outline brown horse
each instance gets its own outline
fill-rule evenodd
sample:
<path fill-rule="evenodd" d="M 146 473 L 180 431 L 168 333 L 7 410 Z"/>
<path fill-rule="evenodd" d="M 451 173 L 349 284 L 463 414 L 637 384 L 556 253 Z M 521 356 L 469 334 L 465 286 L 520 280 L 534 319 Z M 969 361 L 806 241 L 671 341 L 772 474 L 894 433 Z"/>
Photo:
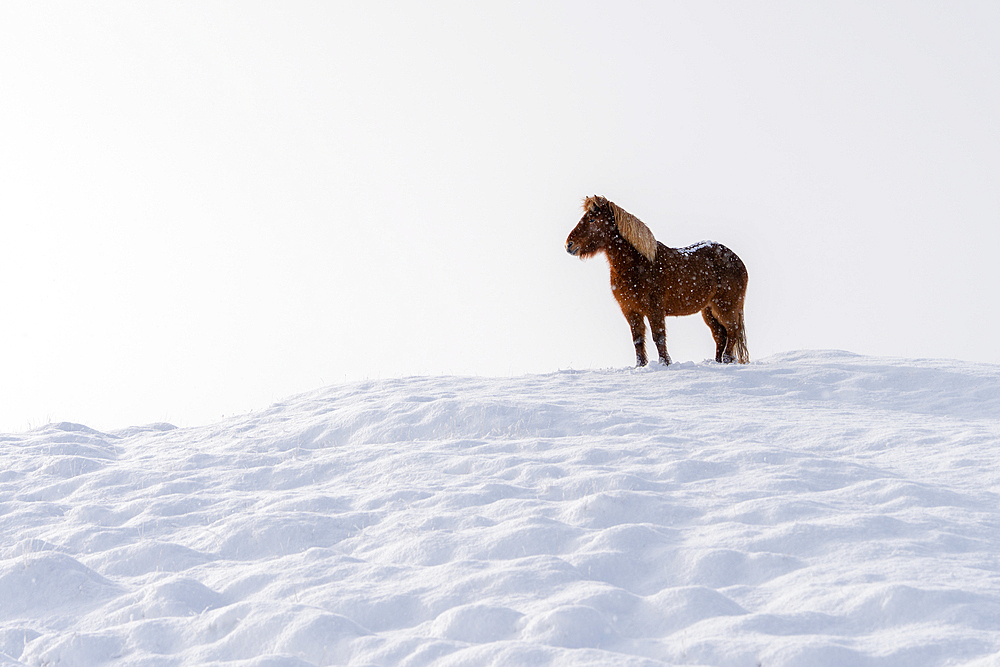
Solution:
<path fill-rule="evenodd" d="M 636 352 L 637 367 L 647 365 L 644 318 L 648 319 L 661 364 L 671 363 L 666 346 L 665 317 L 691 315 L 700 311 L 716 342 L 716 361 L 722 363 L 748 363 L 743 309 L 748 276 L 745 266 L 738 256 L 723 245 L 713 242 L 703 242 L 684 248 L 671 248 L 657 242 L 648 227 L 635 217 L 603 197 L 595 196 L 584 199 L 584 215 L 566 240 L 566 251 L 584 259 L 603 251 L 609 260 L 612 291 L 630 327 Z"/>

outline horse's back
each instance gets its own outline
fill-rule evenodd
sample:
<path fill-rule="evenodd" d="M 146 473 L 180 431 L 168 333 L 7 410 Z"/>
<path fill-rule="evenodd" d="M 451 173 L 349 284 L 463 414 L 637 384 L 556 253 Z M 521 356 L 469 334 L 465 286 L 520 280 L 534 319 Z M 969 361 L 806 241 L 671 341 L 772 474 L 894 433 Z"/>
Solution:
<path fill-rule="evenodd" d="M 679 249 L 683 253 L 702 258 L 712 266 L 720 283 L 741 289 L 745 289 L 748 277 L 745 265 L 736 253 L 723 244 L 712 241 L 704 241 Z"/>

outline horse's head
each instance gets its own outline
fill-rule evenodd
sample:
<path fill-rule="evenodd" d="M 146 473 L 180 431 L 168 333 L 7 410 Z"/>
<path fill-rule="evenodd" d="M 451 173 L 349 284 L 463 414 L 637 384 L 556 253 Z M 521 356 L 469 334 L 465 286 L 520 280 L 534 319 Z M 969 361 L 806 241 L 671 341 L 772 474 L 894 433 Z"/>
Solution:
<path fill-rule="evenodd" d="M 599 196 L 593 196 L 585 199 L 583 206 L 584 214 L 577 225 L 568 236 L 565 247 L 569 254 L 583 258 L 588 258 L 601 251 L 606 249 L 616 233 L 616 226 L 614 214 L 610 203 L 606 198 Z"/>

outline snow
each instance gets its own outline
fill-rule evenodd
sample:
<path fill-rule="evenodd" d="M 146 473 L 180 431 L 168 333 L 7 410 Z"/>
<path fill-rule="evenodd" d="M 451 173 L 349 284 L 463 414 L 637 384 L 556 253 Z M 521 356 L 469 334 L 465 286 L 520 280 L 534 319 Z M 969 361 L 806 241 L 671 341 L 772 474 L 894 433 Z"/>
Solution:
<path fill-rule="evenodd" d="M 955 361 L 872 358 L 836 351 L 783 353 L 742 367 L 690 362 L 663 368 L 569 371 L 513 378 L 417 377 L 345 384 L 290 398 L 266 410 L 191 429 L 157 424 L 108 433 L 69 422 L 0 437 L 0 663 L 10 665 L 608 665 L 840 666 L 845 665 L 1000 665 L 1000 367 Z"/>

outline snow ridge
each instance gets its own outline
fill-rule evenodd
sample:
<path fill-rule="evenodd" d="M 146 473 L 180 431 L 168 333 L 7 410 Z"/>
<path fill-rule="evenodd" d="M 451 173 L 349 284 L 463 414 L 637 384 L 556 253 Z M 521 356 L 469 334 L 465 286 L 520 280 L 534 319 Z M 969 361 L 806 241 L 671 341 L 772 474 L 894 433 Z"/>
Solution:
<path fill-rule="evenodd" d="M 948 361 L 869 358 L 838 351 L 781 354 L 746 366 L 689 363 L 635 370 L 573 371 L 513 378 L 421 377 L 338 385 L 288 399 L 264 411 L 193 429 L 158 424 L 108 433 L 65 422 L 0 439 L 0 665 L 733 665 L 1000 665 L 1000 463 L 1000 367 Z"/>

